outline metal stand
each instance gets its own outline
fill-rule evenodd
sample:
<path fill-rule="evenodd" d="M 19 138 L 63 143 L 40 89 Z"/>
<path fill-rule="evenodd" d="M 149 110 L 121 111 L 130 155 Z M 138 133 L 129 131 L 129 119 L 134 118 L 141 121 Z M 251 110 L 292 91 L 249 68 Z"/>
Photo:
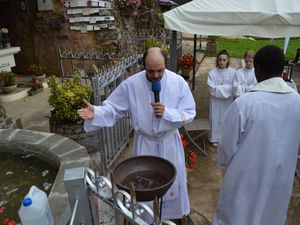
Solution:
<path fill-rule="evenodd" d="M 204 51 L 206 50 L 202 48 L 202 35 L 200 35 L 199 44 L 199 49 L 196 50 L 198 51 Z M 197 39 L 197 36 L 196 37 Z"/>
<path fill-rule="evenodd" d="M 137 202 L 134 193 L 130 194 L 117 188 L 114 183 L 111 176 L 111 182 L 107 177 L 101 176 L 97 176 L 91 169 L 81 167 L 79 168 L 65 169 L 65 175 L 64 182 L 67 190 L 72 213 L 70 225 L 76 224 L 89 225 L 95 224 L 94 215 L 91 202 L 90 203 L 91 195 L 96 196 L 115 211 L 115 216 L 120 215 L 132 224 L 135 225 L 149 225 L 143 218 L 145 215 L 149 215 L 151 220 L 154 220 L 153 225 L 160 225 L 164 224 L 173 225 L 177 225 L 168 220 L 163 221 L 159 220 L 161 216 L 158 212 L 160 206 L 160 213 L 162 209 L 162 198 L 160 199 L 161 205 L 158 207 L 158 200 L 156 197 L 156 205 L 153 210 L 145 204 L 140 202 Z"/>
<path fill-rule="evenodd" d="M 203 145 L 203 147 L 199 146 L 196 142 L 196 139 L 201 138 L 210 131 L 211 127 L 210 128 L 210 123 L 208 119 L 200 118 L 202 119 L 196 119 L 192 122 L 185 125 L 183 128 L 190 142 L 192 142 L 196 148 L 198 148 L 206 157 L 207 155 L 207 150 L 205 144 L 205 140 L 202 139 Z M 200 132 L 197 136 L 193 137 L 190 134 L 190 132 Z"/>
<path fill-rule="evenodd" d="M 160 209 L 159 214 L 160 215 L 159 218 L 161 221 L 162 213 L 162 207 L 163 201 L 163 197 L 160 197 L 160 202 L 159 200 L 160 205 Z"/>

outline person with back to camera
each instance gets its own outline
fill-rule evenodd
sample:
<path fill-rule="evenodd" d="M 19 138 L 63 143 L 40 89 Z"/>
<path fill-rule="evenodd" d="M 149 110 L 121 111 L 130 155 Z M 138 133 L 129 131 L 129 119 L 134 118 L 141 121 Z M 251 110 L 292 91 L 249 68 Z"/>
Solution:
<path fill-rule="evenodd" d="M 85 100 L 86 108 L 78 110 L 78 115 L 84 120 L 84 127 L 87 132 L 103 127 L 113 126 L 117 119 L 125 116 L 127 112 L 131 112 L 132 125 L 134 129 L 134 142 L 133 146 L 135 155 L 151 155 L 165 158 L 173 163 L 177 171 L 177 175 L 173 185 L 163 197 L 162 219 L 181 219 L 183 215 L 189 214 L 190 208 L 187 190 L 185 171 L 185 161 L 184 152 L 178 128 L 192 121 L 195 116 L 195 103 L 189 87 L 186 81 L 179 75 L 166 69 L 166 58 L 160 48 L 150 48 L 145 53 L 143 59 L 145 70 L 129 77 L 121 83 L 109 97 L 104 101 L 102 106 L 93 106 Z M 152 88 L 153 82 L 160 82 L 161 90 L 159 93 L 159 98 L 156 103 L 153 95 Z"/>
<path fill-rule="evenodd" d="M 234 78 L 233 85 L 234 90 L 234 94 L 236 98 L 240 96 L 250 90 L 257 82 L 255 77 L 254 68 L 253 62 L 255 54 L 252 50 L 247 50 L 249 51 L 245 52 L 244 57 L 245 67 L 243 68 L 238 69 Z"/>
<path fill-rule="evenodd" d="M 224 113 L 229 106 L 233 101 L 233 81 L 235 74 L 235 69 L 229 67 L 229 53 L 225 50 L 221 50 L 216 58 L 216 67 L 209 72 L 208 77 L 208 81 L 207 81 L 209 89 L 211 95 L 210 102 L 210 112 L 209 116 L 211 125 L 211 130 L 209 134 L 209 142 L 216 146 L 220 138 L 221 132 L 221 127 Z"/>
<path fill-rule="evenodd" d="M 218 163 L 226 169 L 214 218 L 213 225 L 284 225 L 291 195 L 297 160 L 298 149 L 300 141 L 300 97 L 281 77 L 285 64 L 283 51 L 278 46 L 268 45 L 258 51 L 254 59 L 255 74 L 258 84 L 248 92 L 236 99 L 226 112 L 222 130 L 222 134 L 217 153 Z"/>
<path fill-rule="evenodd" d="M 282 74 L 282 78 L 287 84 L 289 86 L 295 90 L 296 92 L 298 91 L 297 88 L 296 83 L 290 78 L 289 77 L 288 73 L 285 69 Z"/>

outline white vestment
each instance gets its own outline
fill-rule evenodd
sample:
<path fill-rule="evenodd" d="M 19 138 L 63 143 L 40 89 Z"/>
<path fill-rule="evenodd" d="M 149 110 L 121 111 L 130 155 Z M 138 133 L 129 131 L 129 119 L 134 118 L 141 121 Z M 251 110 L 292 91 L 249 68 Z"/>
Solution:
<path fill-rule="evenodd" d="M 233 83 L 234 93 L 235 97 L 238 97 L 250 90 L 250 89 L 254 87 L 254 86 L 257 82 L 254 71 L 254 68 L 250 69 L 245 68 L 241 68 L 236 71 L 236 73 Z"/>
<path fill-rule="evenodd" d="M 222 136 L 218 146 L 218 161 L 220 165 L 226 168 L 226 173 L 223 180 L 213 225 L 284 225 L 292 189 L 297 160 L 298 149 L 300 141 L 300 95 L 291 88 L 280 78 L 272 78 L 259 83 L 250 92 L 246 93 L 234 101 L 225 114 L 222 131 Z"/>
<path fill-rule="evenodd" d="M 235 74 L 235 69 L 229 67 L 224 69 L 215 68 L 209 72 L 208 77 L 208 85 L 211 96 L 210 101 L 210 112 L 209 116 L 211 124 L 211 131 L 209 135 L 209 140 L 211 143 L 218 142 L 220 138 L 221 132 L 221 127 L 224 113 L 229 106 L 233 101 L 233 81 Z"/>
<path fill-rule="evenodd" d="M 296 84 L 293 80 L 289 80 L 291 81 L 286 81 L 287 85 L 292 88 L 297 92 L 298 92 Z"/>
<path fill-rule="evenodd" d="M 86 120 L 84 126 L 86 131 L 91 131 L 103 127 L 113 126 L 117 119 L 124 116 L 127 112 L 131 112 L 132 125 L 135 131 L 134 142 L 133 148 L 136 155 L 150 155 L 159 156 L 172 162 L 177 170 L 177 175 L 173 185 L 163 197 L 163 201 L 162 218 L 172 219 L 181 217 L 190 213 L 190 208 L 187 190 L 185 170 L 185 160 L 183 147 L 178 128 L 189 122 L 191 122 L 195 116 L 195 103 L 189 87 L 186 81 L 180 76 L 166 69 L 164 75 L 161 81 L 160 102 L 165 105 L 165 110 L 162 118 L 156 118 L 151 103 L 154 102 L 154 95 L 151 89 L 151 82 L 147 80 L 145 71 L 140 72 L 128 78 L 120 84 L 112 94 L 103 102 L 103 106 L 95 106 L 94 111 L 95 115 L 93 120 Z"/>

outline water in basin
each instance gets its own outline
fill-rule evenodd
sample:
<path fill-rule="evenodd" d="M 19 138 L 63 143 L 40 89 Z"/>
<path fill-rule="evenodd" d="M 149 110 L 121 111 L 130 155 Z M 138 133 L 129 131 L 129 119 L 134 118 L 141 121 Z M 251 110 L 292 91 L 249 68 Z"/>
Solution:
<path fill-rule="evenodd" d="M 31 186 L 34 185 L 48 194 L 50 191 L 53 184 L 58 171 L 58 168 L 34 156 L 33 154 L 23 155 L 1 152 L 0 167 L 0 207 L 4 207 L 4 213 L 0 217 L 0 222 L 4 218 L 8 218 L 13 219 L 17 222 L 19 222 L 18 211 L 21 205 L 22 201 L 24 197 L 28 192 Z"/>
<path fill-rule="evenodd" d="M 148 171 L 140 171 L 136 173 L 134 173 L 130 175 L 124 179 L 123 184 L 124 185 L 128 188 L 130 188 L 130 185 L 133 184 L 134 189 L 137 190 L 144 190 L 156 188 L 161 186 L 166 183 L 164 179 L 160 174 Z"/>

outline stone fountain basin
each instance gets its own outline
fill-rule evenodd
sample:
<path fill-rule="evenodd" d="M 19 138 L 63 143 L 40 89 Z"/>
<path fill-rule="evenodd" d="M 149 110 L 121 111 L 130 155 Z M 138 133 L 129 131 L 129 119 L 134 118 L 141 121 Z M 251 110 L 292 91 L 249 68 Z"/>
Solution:
<path fill-rule="evenodd" d="M 90 167 L 90 158 L 85 148 L 68 138 L 51 133 L 19 129 L 0 129 L 0 152 L 8 152 L 25 155 L 32 153 L 43 160 L 45 160 L 59 168 L 58 172 L 48 197 L 49 204 L 54 218 L 54 225 L 67 225 L 71 215 L 67 192 L 65 190 L 63 181 L 65 169 L 80 167 Z"/>

